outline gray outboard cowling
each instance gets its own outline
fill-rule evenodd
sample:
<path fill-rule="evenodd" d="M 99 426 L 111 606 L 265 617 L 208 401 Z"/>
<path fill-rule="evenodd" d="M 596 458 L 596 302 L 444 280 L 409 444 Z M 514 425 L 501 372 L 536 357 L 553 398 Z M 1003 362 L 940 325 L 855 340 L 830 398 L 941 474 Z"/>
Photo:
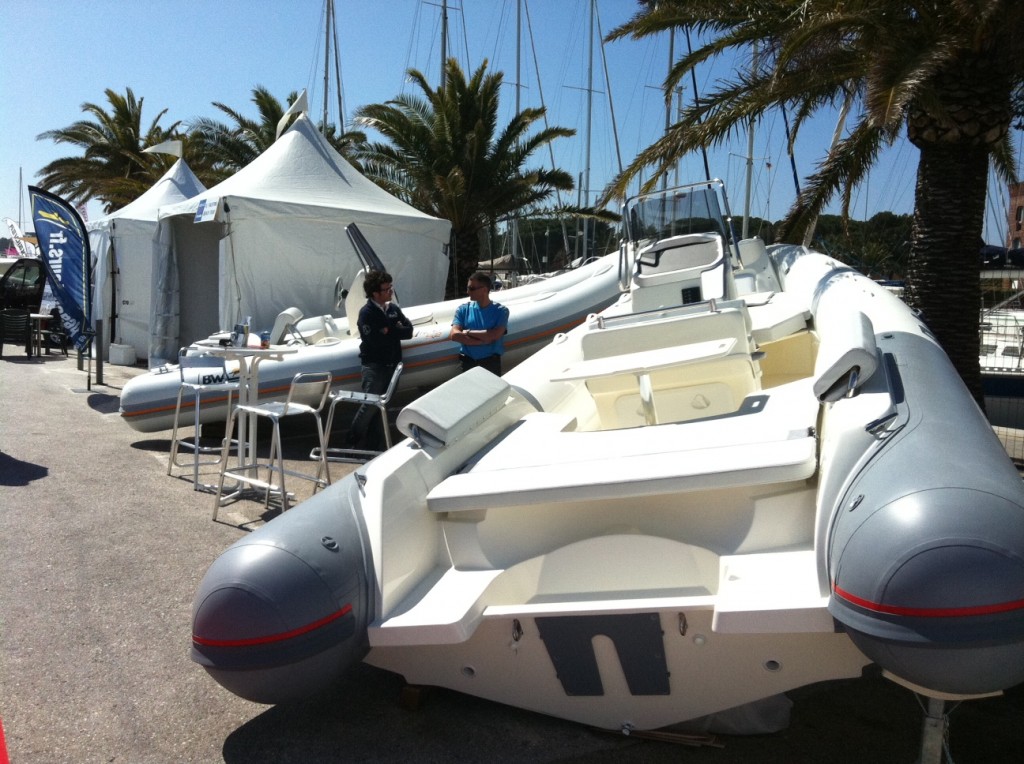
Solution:
<path fill-rule="evenodd" d="M 366 628 L 373 609 L 372 588 L 369 583 L 366 537 L 358 507 L 358 487 L 353 475 L 306 501 L 229 547 L 212 565 L 201 582 L 193 604 L 192 659 L 204 667 L 218 683 L 238 696 L 260 703 L 276 703 L 305 698 L 330 686 L 345 670 L 365 656 L 367 649 Z"/>

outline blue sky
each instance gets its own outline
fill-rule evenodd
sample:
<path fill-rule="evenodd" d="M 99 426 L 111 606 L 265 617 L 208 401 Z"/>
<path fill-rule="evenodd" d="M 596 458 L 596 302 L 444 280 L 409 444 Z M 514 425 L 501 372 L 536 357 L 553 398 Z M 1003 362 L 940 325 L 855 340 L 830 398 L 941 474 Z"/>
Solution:
<path fill-rule="evenodd" d="M 42 131 L 64 127 L 82 118 L 81 103 L 92 102 L 107 108 L 104 90 L 132 91 L 144 100 L 144 125 L 166 108 L 161 124 L 222 115 L 210 104 L 216 100 L 253 117 L 252 87 L 262 84 L 283 102 L 290 92 L 307 88 L 315 120 L 323 111 L 324 0 L 48 0 L 6 0 L 0 19 L 0 43 L 5 54 L 0 74 L 0 215 L 19 220 L 19 170 L 24 184 L 35 183 L 38 169 L 54 159 L 76 153 L 73 148 L 35 139 Z M 410 88 L 404 72 L 417 67 L 435 84 L 440 68 L 440 0 L 335 0 L 346 116 L 360 105 L 385 101 Z M 555 163 L 579 179 L 586 167 L 589 0 L 524 0 L 530 21 L 523 20 L 520 103 L 539 107 L 541 88 L 550 124 L 576 129 L 576 137 L 554 142 Z M 611 89 L 604 82 L 601 46 L 595 43 L 590 138 L 590 188 L 597 193 L 618 169 L 607 92 L 611 93 L 623 164 L 658 137 L 665 125 L 665 102 L 658 87 L 667 68 L 669 39 L 615 42 L 604 45 Z M 516 0 L 449 0 L 449 53 L 473 69 L 485 58 L 505 75 L 504 105 L 511 111 L 516 100 Z M 751 215 L 780 218 L 795 196 L 792 175 L 785 153 L 781 116 L 761 124 L 755 134 Z M 854 201 L 853 217 L 860 219 L 885 209 L 903 213 L 912 211 L 916 151 L 904 144 L 891 150 Z M 738 136 L 733 144 L 711 152 L 711 173 L 726 180 L 735 215 L 743 214 L 746 136 Z M 797 142 L 797 170 L 803 178 L 827 149 L 836 115 L 824 115 Z M 638 7 L 634 0 L 598 0 L 597 22 L 603 34 L 630 18 Z M 681 163 L 680 181 L 703 178 L 702 159 L 694 156 Z M 697 83 L 704 90 L 713 84 L 717 72 L 706 71 Z M 87 209 L 91 218 L 102 214 L 95 203 Z M 683 100 L 693 97 L 688 82 Z M 338 119 L 333 102 L 329 118 Z M 677 39 L 677 53 L 686 42 Z"/>

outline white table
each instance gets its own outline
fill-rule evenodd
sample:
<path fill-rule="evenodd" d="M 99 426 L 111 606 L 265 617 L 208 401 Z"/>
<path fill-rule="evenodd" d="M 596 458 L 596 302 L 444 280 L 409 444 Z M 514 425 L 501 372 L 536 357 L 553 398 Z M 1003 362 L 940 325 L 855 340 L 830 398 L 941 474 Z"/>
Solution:
<path fill-rule="evenodd" d="M 614 376 L 622 374 L 633 374 L 637 378 L 646 424 L 657 424 L 653 400 L 653 390 L 649 376 L 653 371 L 705 361 L 727 356 L 736 345 L 736 338 L 719 339 L 685 344 L 673 347 L 634 352 L 575 362 L 570 364 L 551 377 L 551 381 L 569 381 Z"/>

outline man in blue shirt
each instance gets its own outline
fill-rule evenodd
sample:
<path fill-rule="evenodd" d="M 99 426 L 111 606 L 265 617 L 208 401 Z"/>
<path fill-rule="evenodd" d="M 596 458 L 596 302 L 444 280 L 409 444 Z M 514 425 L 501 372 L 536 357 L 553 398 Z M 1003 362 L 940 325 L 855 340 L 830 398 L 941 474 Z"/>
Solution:
<path fill-rule="evenodd" d="M 479 365 L 498 376 L 502 374 L 501 357 L 504 351 L 503 339 L 507 331 L 509 312 L 507 308 L 496 302 L 491 301 L 490 294 L 492 283 L 489 274 L 477 271 L 468 278 L 467 292 L 471 301 L 458 306 L 453 319 L 450 339 L 462 345 L 460 356 L 462 372 Z"/>

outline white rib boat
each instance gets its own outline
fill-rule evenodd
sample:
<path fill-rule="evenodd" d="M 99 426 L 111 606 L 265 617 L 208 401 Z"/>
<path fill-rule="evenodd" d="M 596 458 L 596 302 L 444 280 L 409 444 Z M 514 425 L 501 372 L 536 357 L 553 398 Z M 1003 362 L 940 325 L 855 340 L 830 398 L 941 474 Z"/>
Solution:
<path fill-rule="evenodd" d="M 1024 486 L 995 435 L 931 334 L 897 297 L 847 266 L 802 247 L 734 243 L 723 190 L 715 181 L 627 203 L 629 290 L 613 307 L 553 341 L 500 379 L 476 368 L 416 399 L 397 418 L 407 439 L 333 486 L 235 543 L 210 567 L 194 599 L 192 655 L 224 688 L 257 702 L 278 703 L 315 694 L 359 660 L 402 674 L 409 683 L 438 686 L 626 734 L 724 712 L 818 681 L 856 676 L 871 662 L 936 702 L 997 692 L 1024 680 Z"/>
<path fill-rule="evenodd" d="M 616 255 L 612 254 L 576 269 L 528 285 L 494 293 L 492 298 L 509 308 L 509 321 L 504 364 L 506 369 L 523 360 L 558 333 L 567 331 L 614 301 L 619 293 Z M 351 286 L 345 304 L 347 317 L 319 316 L 304 318 L 294 308 L 282 313 L 275 340 L 299 347 L 299 351 L 280 360 L 260 363 L 260 400 L 286 396 L 293 375 L 305 371 L 331 371 L 336 387 L 360 389 L 359 337 L 353 322 L 365 300 L 359 276 Z M 404 371 L 399 389 L 429 388 L 451 378 L 458 370 L 459 345 L 448 340 L 455 309 L 466 300 L 460 299 L 402 309 L 414 325 L 414 338 L 403 342 Z M 177 364 L 166 364 L 129 380 L 120 396 L 120 415 L 129 426 L 142 433 L 171 429 L 180 377 Z M 207 395 L 203 400 L 201 415 L 202 422 L 226 420 L 226 402 Z M 184 396 L 180 424 L 192 422 L 194 398 Z M 219 333 L 192 346 L 190 352 L 202 354 L 206 344 L 228 338 L 228 333 Z M 258 343 L 258 336 L 251 334 L 249 343 Z"/>

